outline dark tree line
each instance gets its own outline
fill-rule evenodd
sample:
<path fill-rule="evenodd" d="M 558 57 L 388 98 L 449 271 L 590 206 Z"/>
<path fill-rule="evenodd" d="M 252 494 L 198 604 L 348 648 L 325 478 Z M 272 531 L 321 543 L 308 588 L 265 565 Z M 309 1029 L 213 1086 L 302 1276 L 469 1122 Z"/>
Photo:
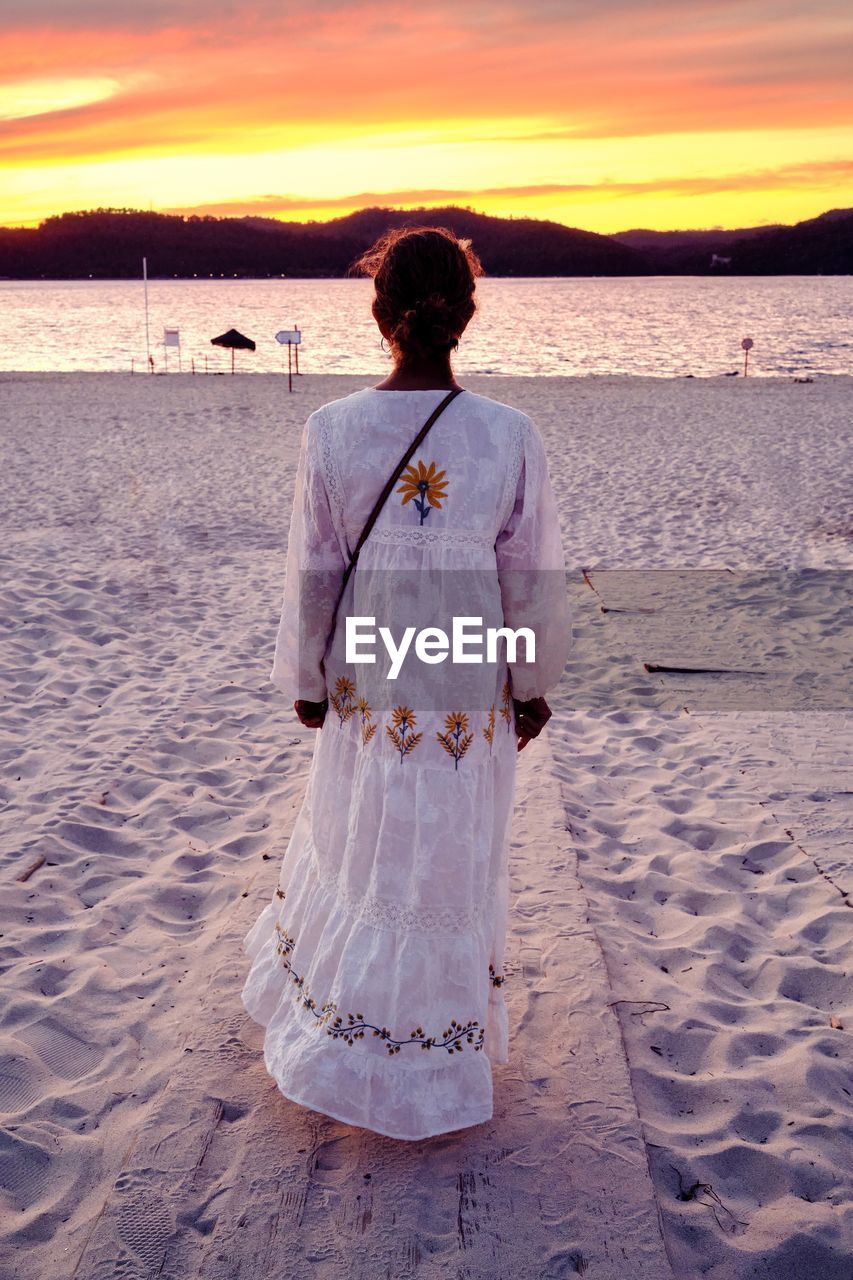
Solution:
<path fill-rule="evenodd" d="M 740 231 L 630 231 L 609 237 L 534 218 L 495 218 L 463 207 L 398 211 L 373 207 L 326 222 L 289 223 L 262 217 L 226 218 L 172 215 L 128 209 L 98 209 L 52 216 L 33 229 L 0 228 L 0 277 L 19 279 L 111 279 L 140 277 L 142 255 L 147 255 L 149 277 L 343 277 L 357 256 L 388 227 L 416 223 L 449 226 L 457 235 L 470 237 L 487 273 L 494 276 L 611 276 L 661 274 L 849 274 L 853 269 L 853 210 L 835 210 L 796 225 L 753 228 Z"/>

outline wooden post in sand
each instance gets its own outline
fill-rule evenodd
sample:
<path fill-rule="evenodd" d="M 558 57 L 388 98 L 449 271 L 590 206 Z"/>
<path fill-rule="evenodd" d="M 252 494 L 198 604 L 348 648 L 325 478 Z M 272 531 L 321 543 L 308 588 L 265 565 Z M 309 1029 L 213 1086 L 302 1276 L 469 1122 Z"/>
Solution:
<path fill-rule="evenodd" d="M 149 369 L 153 374 L 153 363 L 151 359 L 150 349 L 149 328 L 148 298 L 147 281 L 147 258 L 143 255 L 143 272 L 145 311 L 146 347 Z"/>
<path fill-rule="evenodd" d="M 297 347 L 297 374 L 298 372 L 298 346 L 301 341 L 301 333 L 299 329 L 283 330 L 276 333 L 275 338 L 282 345 L 287 344 L 288 350 L 288 369 L 289 391 L 293 392 L 292 381 L 291 347 Z"/>
<path fill-rule="evenodd" d="M 747 336 L 742 339 L 741 345 L 744 352 L 744 376 L 748 376 L 748 358 L 750 349 L 752 348 L 754 344 L 752 338 Z"/>

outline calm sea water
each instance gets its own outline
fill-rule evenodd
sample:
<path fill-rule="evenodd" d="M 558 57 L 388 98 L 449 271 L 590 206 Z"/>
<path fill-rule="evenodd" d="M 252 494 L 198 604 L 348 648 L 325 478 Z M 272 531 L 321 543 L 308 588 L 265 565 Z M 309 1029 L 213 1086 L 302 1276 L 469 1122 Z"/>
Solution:
<path fill-rule="evenodd" d="M 457 372 L 552 375 L 620 373 L 663 376 L 714 375 L 743 369 L 742 337 L 754 338 L 748 369 L 755 375 L 853 373 L 853 276 L 746 278 L 697 277 L 484 279 L 478 283 L 479 311 L 465 333 L 454 363 Z M 391 368 L 370 313 L 371 280 L 196 279 L 148 281 L 149 344 L 158 372 L 164 365 L 163 328 L 179 327 L 183 372 L 229 370 L 231 354 L 210 345 L 211 338 L 233 327 L 255 340 L 257 351 L 236 353 L 238 371 L 262 372 L 286 370 L 286 350 L 274 341 L 275 331 L 298 326 L 302 330 L 301 372 L 383 375 Z M 0 281 L 0 370 L 123 370 L 144 369 L 147 356 L 143 281 Z M 169 349 L 169 369 L 178 371 L 178 351 Z"/>

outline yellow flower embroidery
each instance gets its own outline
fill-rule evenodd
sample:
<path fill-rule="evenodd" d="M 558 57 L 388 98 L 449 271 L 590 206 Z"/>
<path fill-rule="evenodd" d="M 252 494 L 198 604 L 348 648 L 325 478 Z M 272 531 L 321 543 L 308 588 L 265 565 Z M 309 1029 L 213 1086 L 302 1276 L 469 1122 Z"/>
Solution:
<path fill-rule="evenodd" d="M 376 731 L 376 725 L 372 719 L 372 710 L 366 698 L 362 696 L 358 698 L 357 707 L 361 720 L 361 730 L 363 743 L 368 743 L 372 738 Z"/>
<path fill-rule="evenodd" d="M 416 465 L 408 465 L 402 474 L 402 482 L 396 491 L 403 494 L 401 506 L 412 500 L 420 515 L 420 524 L 423 524 L 432 508 L 441 509 L 442 501 L 446 496 L 448 481 L 443 478 L 446 474 L 445 470 L 436 472 L 436 462 L 430 462 L 428 469 L 420 459 Z"/>
<path fill-rule="evenodd" d="M 507 732 L 511 727 L 511 691 L 509 679 L 504 684 L 502 691 L 501 702 L 501 709 L 500 713 L 506 722 Z"/>
<path fill-rule="evenodd" d="M 418 745 L 422 738 L 422 732 L 414 732 L 416 718 L 412 709 L 403 705 L 395 707 L 392 713 L 392 722 L 386 725 L 386 733 L 399 753 L 401 761 Z"/>
<path fill-rule="evenodd" d="M 491 755 L 496 720 L 495 713 L 495 707 L 493 702 L 489 710 L 487 727 L 482 730 L 484 736 L 489 745 Z"/>
<path fill-rule="evenodd" d="M 341 726 L 355 714 L 356 708 L 353 698 L 355 691 L 355 685 L 347 676 L 340 676 L 335 683 L 334 691 L 330 695 L 330 701 L 338 716 Z"/>
<path fill-rule="evenodd" d="M 469 722 L 467 714 L 460 712 L 450 712 L 445 719 L 445 733 L 437 732 L 437 738 L 443 748 L 455 760 L 455 769 L 458 769 L 458 762 L 465 754 L 474 738 L 474 734 L 468 732 Z"/>

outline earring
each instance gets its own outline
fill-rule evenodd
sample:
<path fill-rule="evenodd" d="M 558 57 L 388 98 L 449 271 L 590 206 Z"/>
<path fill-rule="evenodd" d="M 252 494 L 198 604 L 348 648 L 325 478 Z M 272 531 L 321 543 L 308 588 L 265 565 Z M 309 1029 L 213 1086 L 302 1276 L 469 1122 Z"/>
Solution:
<path fill-rule="evenodd" d="M 387 351 L 387 349 L 384 344 L 385 344 L 385 340 L 384 335 L 380 340 L 380 347 L 383 351 Z"/>

